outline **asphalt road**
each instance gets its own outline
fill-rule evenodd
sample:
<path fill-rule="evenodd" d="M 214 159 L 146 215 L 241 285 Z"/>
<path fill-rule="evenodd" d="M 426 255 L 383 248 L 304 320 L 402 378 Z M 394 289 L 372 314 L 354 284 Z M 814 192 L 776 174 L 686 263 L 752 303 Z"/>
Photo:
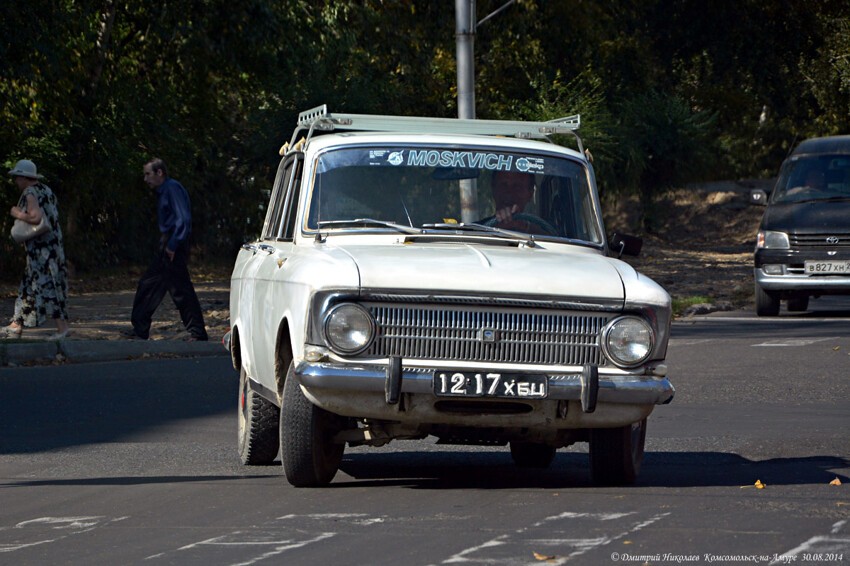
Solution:
<path fill-rule="evenodd" d="M 668 360 L 677 395 L 672 404 L 657 408 L 649 422 L 646 459 L 637 485 L 627 488 L 597 488 L 590 484 L 585 446 L 562 450 L 549 470 L 529 472 L 516 469 L 506 448 L 452 447 L 425 441 L 395 442 L 381 449 L 350 449 L 331 487 L 295 490 L 286 483 L 279 466 L 240 467 L 236 453 L 236 376 L 225 357 L 0 369 L 0 564 L 343 564 L 362 565 L 499 564 L 753 564 L 788 563 L 850 564 L 850 310 L 764 320 L 738 312 L 674 325 Z"/>

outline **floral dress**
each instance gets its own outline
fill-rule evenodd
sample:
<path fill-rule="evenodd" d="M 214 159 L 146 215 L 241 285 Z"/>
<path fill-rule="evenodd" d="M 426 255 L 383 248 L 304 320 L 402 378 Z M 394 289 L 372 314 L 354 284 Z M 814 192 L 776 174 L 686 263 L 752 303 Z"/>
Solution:
<path fill-rule="evenodd" d="M 27 257 L 26 268 L 19 289 L 12 321 L 27 327 L 36 327 L 43 323 L 47 318 L 68 320 L 66 303 L 68 286 L 67 270 L 56 197 L 50 188 L 41 183 L 25 188 L 18 206 L 26 210 L 28 195 L 32 195 L 37 201 L 52 230 L 25 242 Z"/>

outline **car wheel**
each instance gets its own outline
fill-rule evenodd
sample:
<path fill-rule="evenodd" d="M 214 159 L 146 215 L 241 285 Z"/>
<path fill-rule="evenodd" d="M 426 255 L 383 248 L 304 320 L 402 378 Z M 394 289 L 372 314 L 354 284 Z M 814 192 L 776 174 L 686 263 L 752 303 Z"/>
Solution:
<path fill-rule="evenodd" d="M 279 416 L 280 412 L 277 406 L 262 397 L 250 388 L 250 380 L 245 369 L 240 369 L 238 420 L 238 448 L 240 459 L 243 465 L 262 465 L 272 463 L 277 455 L 279 448 Z"/>
<path fill-rule="evenodd" d="M 639 473 L 644 454 L 647 421 L 645 417 L 643 420 L 623 427 L 607 429 L 590 429 L 589 446 L 591 476 L 593 483 L 601 485 L 629 485 L 634 483 Z"/>
<path fill-rule="evenodd" d="M 307 399 L 294 376 L 294 365 L 290 364 L 284 385 L 280 425 L 280 439 L 281 459 L 286 477 L 290 484 L 297 487 L 313 487 L 329 484 L 339 468 L 344 450 L 344 443 L 334 443 L 333 438 L 341 429 L 338 417 L 316 406 Z"/>
<path fill-rule="evenodd" d="M 553 460 L 556 452 L 555 448 L 544 444 L 525 442 L 510 442 L 510 451 L 514 462 L 518 467 L 527 468 L 547 468 Z"/>
<path fill-rule="evenodd" d="M 788 312 L 800 312 L 808 310 L 809 300 L 809 296 L 805 295 L 799 295 L 788 299 L 787 306 Z"/>
<path fill-rule="evenodd" d="M 759 316 L 776 316 L 779 314 L 780 306 L 780 300 L 779 293 L 765 290 L 757 284 L 755 286 L 756 314 Z"/>

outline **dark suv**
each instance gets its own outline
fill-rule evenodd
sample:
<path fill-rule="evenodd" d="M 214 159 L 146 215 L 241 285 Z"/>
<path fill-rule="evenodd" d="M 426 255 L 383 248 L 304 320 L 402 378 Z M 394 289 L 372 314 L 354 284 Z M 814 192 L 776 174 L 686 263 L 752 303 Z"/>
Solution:
<path fill-rule="evenodd" d="M 833 294 L 850 294 L 850 135 L 808 139 L 801 143 L 783 163 L 777 183 L 769 196 L 762 190 L 753 190 L 750 197 L 753 203 L 767 206 L 758 233 L 754 259 L 756 310 L 759 316 L 775 316 L 779 314 L 781 300 L 787 300 L 787 311 L 806 311 L 810 298 Z"/>

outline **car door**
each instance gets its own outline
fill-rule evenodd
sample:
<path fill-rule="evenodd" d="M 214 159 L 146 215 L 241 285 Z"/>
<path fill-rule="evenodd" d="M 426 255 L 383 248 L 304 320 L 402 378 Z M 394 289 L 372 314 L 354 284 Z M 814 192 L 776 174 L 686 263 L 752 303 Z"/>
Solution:
<path fill-rule="evenodd" d="M 292 253 L 303 158 L 301 154 L 295 154 L 284 160 L 275 191 L 277 198 L 273 199 L 263 233 L 253 260 L 256 265 L 253 277 L 254 285 L 252 303 L 252 344 L 254 351 L 254 378 L 271 390 L 275 392 L 275 353 L 279 328 L 284 317 L 292 308 L 288 303 L 293 294 L 287 292 L 286 287 L 290 284 L 287 279 L 288 267 L 287 261 Z"/>

